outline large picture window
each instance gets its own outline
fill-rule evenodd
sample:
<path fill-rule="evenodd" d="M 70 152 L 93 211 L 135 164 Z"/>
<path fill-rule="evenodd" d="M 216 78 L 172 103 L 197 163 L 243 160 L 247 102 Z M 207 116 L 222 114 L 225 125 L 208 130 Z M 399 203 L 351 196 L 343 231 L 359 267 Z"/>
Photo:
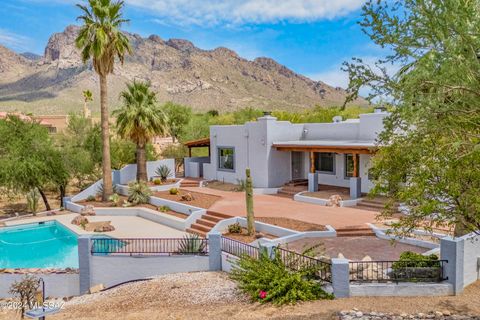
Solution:
<path fill-rule="evenodd" d="M 219 147 L 218 150 L 218 169 L 221 170 L 231 171 L 235 171 L 235 149 L 231 147 Z"/>
<path fill-rule="evenodd" d="M 335 153 L 315 153 L 316 165 L 317 170 L 323 173 L 331 174 L 335 174 Z"/>

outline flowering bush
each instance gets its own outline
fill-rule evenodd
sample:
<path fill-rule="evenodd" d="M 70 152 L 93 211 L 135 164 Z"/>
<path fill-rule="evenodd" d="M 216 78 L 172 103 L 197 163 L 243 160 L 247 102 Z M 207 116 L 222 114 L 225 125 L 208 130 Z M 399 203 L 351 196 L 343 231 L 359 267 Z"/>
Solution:
<path fill-rule="evenodd" d="M 322 288 L 322 283 L 315 279 L 315 274 L 319 269 L 308 265 L 302 266 L 300 265 L 297 271 L 293 271 L 288 268 L 282 260 L 278 251 L 273 259 L 270 258 L 266 250 L 262 250 L 258 259 L 245 255 L 236 261 L 231 274 L 231 278 L 239 283 L 239 288 L 250 296 L 254 301 L 258 301 L 262 303 L 271 302 L 278 305 L 289 304 L 293 304 L 299 301 L 304 301 L 320 299 L 332 299 L 334 296 L 326 292 Z"/>

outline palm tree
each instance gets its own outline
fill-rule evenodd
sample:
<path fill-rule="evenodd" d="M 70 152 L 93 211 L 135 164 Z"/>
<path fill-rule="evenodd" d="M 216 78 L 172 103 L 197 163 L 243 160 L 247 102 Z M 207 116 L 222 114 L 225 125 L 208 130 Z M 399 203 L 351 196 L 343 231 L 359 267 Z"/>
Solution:
<path fill-rule="evenodd" d="M 145 148 L 147 143 L 154 137 L 158 135 L 163 135 L 167 132 L 167 127 L 164 114 L 161 109 L 157 107 L 155 93 L 150 90 L 150 84 L 145 82 L 139 82 L 135 81 L 127 85 L 127 89 L 121 93 L 120 97 L 123 103 L 123 107 L 112 112 L 116 117 L 117 132 L 120 137 L 133 141 L 137 146 L 136 158 L 137 164 L 137 181 L 147 181 L 146 156 Z"/>
<path fill-rule="evenodd" d="M 90 111 L 88 110 L 87 103 L 93 101 L 93 95 L 91 91 L 89 90 L 85 90 L 82 92 L 84 99 L 84 106 L 83 113 L 85 118 L 89 118 L 90 116 Z"/>
<path fill-rule="evenodd" d="M 88 0 L 89 6 L 77 5 L 84 13 L 76 19 L 83 21 L 83 24 L 76 39 L 76 44 L 78 48 L 82 50 L 82 58 L 84 63 L 92 59 L 94 69 L 99 76 L 100 82 L 101 130 L 102 128 L 102 162 L 103 190 L 102 201 L 107 201 L 112 192 L 112 180 L 110 150 L 109 133 L 109 115 L 107 103 L 107 76 L 113 72 L 116 57 L 123 64 L 125 54 L 131 53 L 131 49 L 128 38 L 119 30 L 122 24 L 129 21 L 122 18 L 122 9 L 124 5 L 124 1 L 100 0 Z"/>

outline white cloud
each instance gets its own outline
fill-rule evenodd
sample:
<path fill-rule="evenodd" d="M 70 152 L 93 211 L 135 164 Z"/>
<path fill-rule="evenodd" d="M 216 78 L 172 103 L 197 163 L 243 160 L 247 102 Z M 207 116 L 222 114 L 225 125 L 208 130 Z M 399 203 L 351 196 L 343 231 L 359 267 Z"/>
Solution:
<path fill-rule="evenodd" d="M 330 19 L 345 15 L 360 8 L 366 0 L 247 0 L 242 1 L 234 0 L 126 0 L 126 3 L 140 8 L 148 10 L 160 18 L 175 24 L 187 24 L 206 25 L 213 26 L 221 24 L 237 24 L 264 23 L 284 21 L 292 21 L 296 22 L 313 21 L 321 19 Z"/>
<path fill-rule="evenodd" d="M 31 39 L 27 37 L 14 33 L 5 29 L 0 29 L 0 44 L 4 45 L 10 49 L 21 51 L 28 49 L 30 45 L 31 41 Z"/>

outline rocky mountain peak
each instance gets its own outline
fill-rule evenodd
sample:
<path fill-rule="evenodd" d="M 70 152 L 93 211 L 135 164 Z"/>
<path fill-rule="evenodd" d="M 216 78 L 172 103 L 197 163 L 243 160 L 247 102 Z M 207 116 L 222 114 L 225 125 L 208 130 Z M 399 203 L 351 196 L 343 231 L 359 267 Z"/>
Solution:
<path fill-rule="evenodd" d="M 75 47 L 75 40 L 81 27 L 73 25 L 69 25 L 63 32 L 53 34 L 50 38 L 45 49 L 44 58 L 46 62 L 51 62 L 61 60 L 65 60 L 70 62 L 81 61 L 80 51 Z"/>
<path fill-rule="evenodd" d="M 254 62 L 264 69 L 271 71 L 275 71 L 289 78 L 292 77 L 296 76 L 296 73 L 289 69 L 283 65 L 280 64 L 271 58 L 265 57 L 259 57 L 254 60 Z"/>
<path fill-rule="evenodd" d="M 191 42 L 187 40 L 181 39 L 169 39 L 166 43 L 166 45 L 185 53 L 191 53 L 198 50 L 198 48 L 194 46 L 195 45 Z"/>

